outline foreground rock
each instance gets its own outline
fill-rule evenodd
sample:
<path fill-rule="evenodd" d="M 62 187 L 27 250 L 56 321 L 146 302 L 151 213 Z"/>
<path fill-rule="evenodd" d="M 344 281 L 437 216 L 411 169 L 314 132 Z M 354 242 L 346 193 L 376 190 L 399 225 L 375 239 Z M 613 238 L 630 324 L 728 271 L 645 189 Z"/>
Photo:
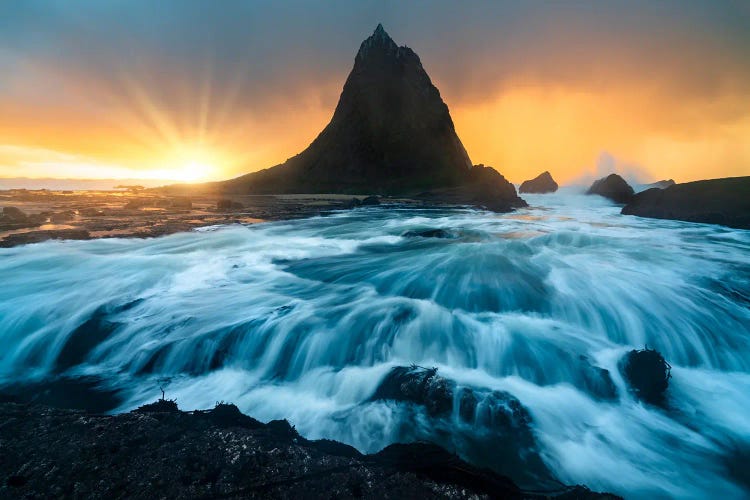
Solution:
<path fill-rule="evenodd" d="M 529 193 L 542 194 L 556 192 L 558 188 L 558 184 L 554 180 L 549 172 L 545 171 L 534 179 L 524 181 L 519 188 L 519 193 Z"/>
<path fill-rule="evenodd" d="M 303 438 L 285 421 L 274 421 L 264 424 L 243 414 L 233 405 L 219 404 L 209 411 L 181 412 L 173 402 L 163 399 L 127 414 L 110 416 L 10 403 L 0 404 L 0 439 L 3 451 L 0 455 L 0 498 L 74 497 L 79 498 L 538 498 L 615 498 L 594 493 L 582 487 L 562 488 L 547 493 L 522 491 L 510 479 L 471 466 L 438 446 L 423 443 L 392 445 L 373 455 L 363 455 L 350 446 L 329 440 L 310 441 Z"/>
<path fill-rule="evenodd" d="M 744 229 L 750 229 L 750 176 L 708 180 L 677 184 L 665 189 L 650 189 L 636 195 L 622 210 L 622 214 L 663 219 L 668 219 L 715 224 Z"/>
<path fill-rule="evenodd" d="M 530 488 L 551 487 L 558 482 L 540 457 L 539 448 L 531 428 L 532 418 L 527 409 L 509 392 L 459 386 L 453 381 L 439 375 L 437 369 L 417 366 L 396 366 L 387 374 L 371 397 L 371 401 L 393 401 L 422 412 L 425 417 L 415 417 L 404 423 L 401 432 L 412 439 L 425 440 L 452 447 L 473 463 L 490 468 L 501 474 L 513 477 L 518 483 Z M 456 416 L 461 422 L 460 427 L 450 423 Z"/>
<path fill-rule="evenodd" d="M 484 206 L 508 210 L 519 203 L 514 187 L 500 175 L 487 175 L 472 168 L 472 163 L 456 132 L 448 109 L 415 52 L 406 46 L 399 47 L 379 24 L 373 34 L 362 42 L 332 118 L 330 122 L 307 149 L 282 164 L 228 181 L 204 186 L 219 192 L 236 194 L 325 193 L 370 194 L 411 196 L 430 190 L 435 198 L 442 194 L 439 190 L 453 188 L 458 190 L 444 193 L 450 199 L 444 201 L 470 204 L 477 200 Z M 476 176 L 481 176 L 481 188 L 477 185 Z"/>
<path fill-rule="evenodd" d="M 665 401 L 665 394 L 668 387 L 668 381 L 670 377 L 671 367 L 657 350 L 645 349 L 643 350 L 632 350 L 625 356 L 621 363 L 621 369 L 626 381 L 637 398 L 645 402 L 656 405 L 663 405 Z"/>
<path fill-rule="evenodd" d="M 620 176 L 616 174 L 610 174 L 609 176 L 595 181 L 589 189 L 586 194 L 600 195 L 617 203 L 624 204 L 629 202 L 632 198 L 634 194 L 633 188 Z"/>

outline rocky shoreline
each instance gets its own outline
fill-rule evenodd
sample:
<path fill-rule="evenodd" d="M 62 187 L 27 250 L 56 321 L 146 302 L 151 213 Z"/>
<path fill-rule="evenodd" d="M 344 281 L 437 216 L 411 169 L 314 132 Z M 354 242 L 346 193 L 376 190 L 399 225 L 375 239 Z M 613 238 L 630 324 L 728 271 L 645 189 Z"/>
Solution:
<path fill-rule="evenodd" d="M 219 403 L 211 410 L 181 412 L 174 401 L 161 399 L 131 412 L 117 415 L 107 415 L 10 402 L 0 403 L 0 496 L 15 498 L 297 498 L 557 498 L 561 499 L 618 498 L 612 495 L 595 493 L 582 486 L 562 486 L 554 491 L 523 491 L 508 478 L 474 467 L 439 447 L 428 443 L 394 444 L 373 455 L 363 455 L 353 448 L 335 441 L 305 439 L 285 420 L 262 423 L 241 413 L 235 405 Z"/>

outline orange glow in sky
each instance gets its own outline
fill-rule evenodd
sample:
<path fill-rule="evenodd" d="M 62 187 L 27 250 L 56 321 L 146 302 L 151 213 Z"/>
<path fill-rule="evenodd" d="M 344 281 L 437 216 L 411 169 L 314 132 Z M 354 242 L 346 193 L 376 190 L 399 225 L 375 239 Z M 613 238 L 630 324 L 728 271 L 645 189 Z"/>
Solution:
<path fill-rule="evenodd" d="M 359 44 L 377 24 L 353 5 L 336 12 L 305 6 L 327 29 L 298 25 L 285 7 L 247 5 L 241 9 L 222 5 L 207 16 L 202 3 L 162 11 L 147 1 L 130 10 L 112 6 L 79 10 L 52 2 L 43 12 L 18 6 L 6 10 L 17 17 L 0 35 L 0 177 L 151 179 L 185 182 L 220 180 L 273 166 L 302 151 L 329 121 Z M 458 133 L 474 163 L 490 164 L 516 184 L 548 169 L 560 183 L 585 182 L 601 171 L 602 158 L 620 171 L 636 174 L 643 182 L 672 178 L 679 182 L 718 177 L 750 175 L 750 73 L 747 24 L 742 20 L 750 11 L 738 4 L 735 12 L 718 9 L 645 2 L 637 9 L 559 2 L 515 6 L 478 4 L 472 9 L 437 3 L 428 17 L 417 6 L 400 6 L 385 25 L 397 43 L 413 46 L 450 109 Z M 200 18 L 202 30 L 193 29 Z"/>

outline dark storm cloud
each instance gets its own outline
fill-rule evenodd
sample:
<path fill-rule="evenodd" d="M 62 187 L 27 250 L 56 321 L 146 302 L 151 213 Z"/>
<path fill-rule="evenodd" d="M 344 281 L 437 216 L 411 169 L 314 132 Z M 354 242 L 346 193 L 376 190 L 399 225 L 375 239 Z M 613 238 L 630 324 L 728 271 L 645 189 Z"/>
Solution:
<path fill-rule="evenodd" d="M 700 98 L 733 86 L 748 89 L 748 60 L 750 56 L 750 9 L 746 2 L 680 1 L 666 2 L 412 2 L 271 2 L 187 0 L 162 1 L 110 0 L 29 0 L 5 2 L 0 7 L 0 62 L 3 72 L 21 71 L 20 62 L 50 67 L 55 74 L 88 80 L 94 87 L 118 84 L 124 76 L 135 78 L 167 102 L 176 100 L 175 88 L 182 86 L 192 92 L 207 81 L 216 95 L 235 86 L 246 106 L 261 106 L 330 81 L 343 82 L 359 43 L 381 20 L 398 43 L 414 47 L 429 70 L 453 99 L 481 99 L 483 95 L 499 91 L 509 79 L 548 84 L 580 83 L 603 86 L 621 78 L 651 80 L 683 96 Z"/>

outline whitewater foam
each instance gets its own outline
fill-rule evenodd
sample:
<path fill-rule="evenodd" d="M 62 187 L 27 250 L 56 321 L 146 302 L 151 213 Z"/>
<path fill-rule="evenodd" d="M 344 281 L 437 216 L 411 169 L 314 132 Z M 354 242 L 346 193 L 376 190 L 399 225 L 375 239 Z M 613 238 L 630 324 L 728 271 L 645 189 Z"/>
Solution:
<path fill-rule="evenodd" d="M 384 207 L 360 209 L 309 219 L 245 226 L 235 225 L 147 240 L 121 239 L 46 243 L 0 250 L 0 344 L 0 381 L 6 385 L 58 376 L 96 375 L 124 398 L 120 412 L 156 398 L 160 384 L 184 408 L 204 408 L 219 400 L 232 401 L 247 413 L 264 420 L 287 418 L 307 437 L 338 439 L 371 453 L 394 441 L 430 438 L 472 459 L 466 436 L 477 431 L 454 415 L 440 421 L 403 402 L 370 400 L 376 388 L 393 366 L 433 366 L 456 385 L 483 391 L 508 391 L 528 409 L 541 457 L 559 480 L 630 496 L 744 497 L 749 487 L 728 463 L 748 457 L 750 442 L 750 232 L 715 226 L 621 216 L 618 208 L 599 198 L 563 193 L 528 197 L 531 208 L 507 215 L 471 210 L 408 210 Z M 644 405 L 631 396 L 617 366 L 626 351 L 647 346 L 658 349 L 673 366 L 667 410 Z M 449 232 L 452 238 L 406 237 L 405 232 L 439 228 Z"/>

